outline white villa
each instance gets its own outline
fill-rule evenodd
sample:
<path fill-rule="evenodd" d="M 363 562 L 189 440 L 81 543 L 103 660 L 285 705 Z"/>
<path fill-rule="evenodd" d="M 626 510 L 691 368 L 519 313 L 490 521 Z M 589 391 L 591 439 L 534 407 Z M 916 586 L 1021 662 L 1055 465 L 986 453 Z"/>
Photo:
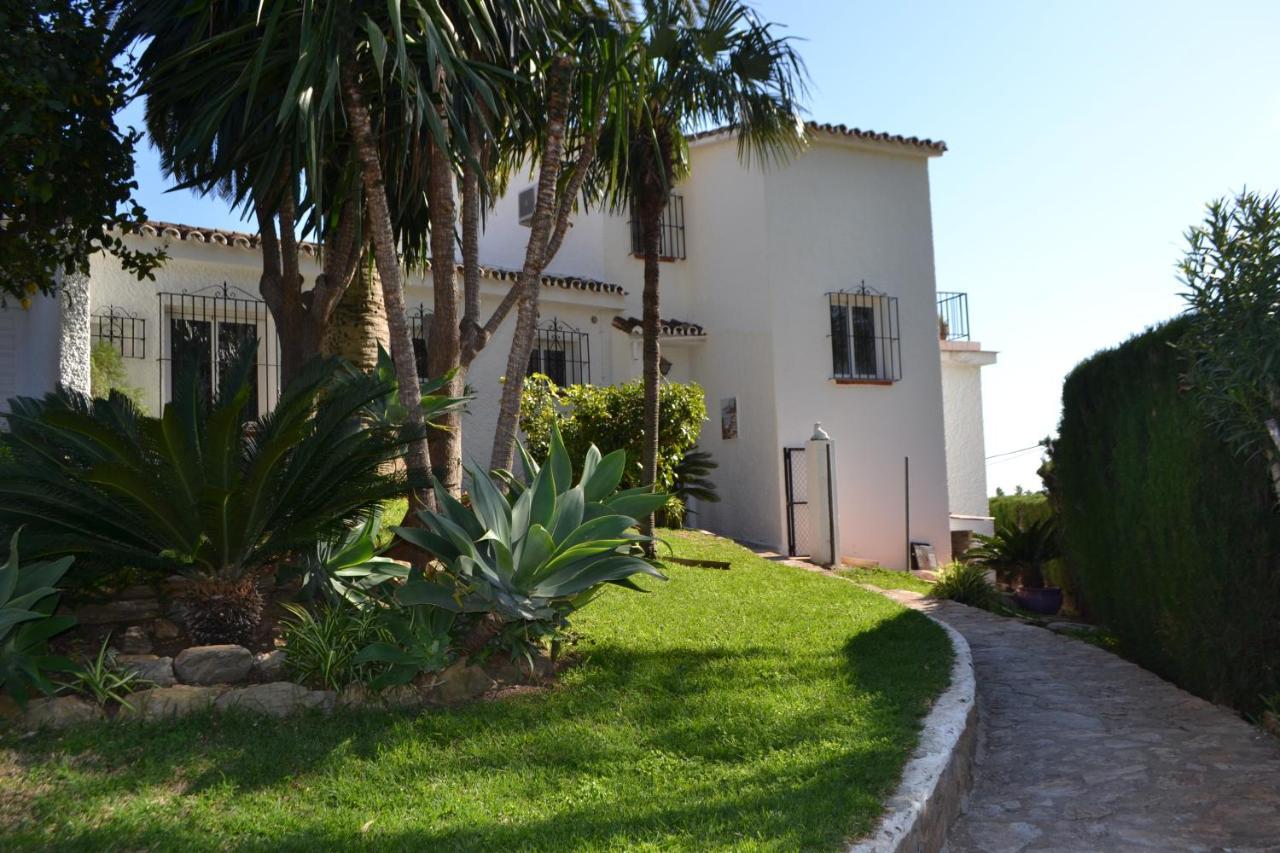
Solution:
<path fill-rule="evenodd" d="M 701 383 L 710 415 L 698 445 L 715 457 L 721 503 L 695 506 L 694 525 L 785 552 L 807 553 L 823 525 L 810 517 L 801 449 L 819 421 L 834 441 L 840 556 L 904 569 L 910 542 L 929 543 L 940 561 L 950 560 L 953 531 L 988 531 L 980 372 L 996 355 L 969 339 L 967 297 L 936 291 L 928 164 L 947 150 L 941 142 L 811 123 L 809 149 L 789 164 L 766 171 L 741 165 L 735 140 L 723 133 L 702 134 L 691 140 L 691 177 L 677 188 L 664 222 L 662 355 L 669 379 Z M 87 282 L 69 283 L 70 300 L 40 299 L 29 309 L 0 309 L 0 399 L 45 393 L 57 383 L 86 387 L 90 341 L 108 340 L 120 351 L 132 382 L 142 388 L 153 414 L 168 399 L 175 354 L 200 347 L 211 382 L 219 367 L 220 343 L 255 334 L 266 343 L 260 348 L 259 407 L 270 407 L 279 389 L 273 325 L 257 293 L 260 262 L 256 236 L 193 226 L 153 223 L 132 239 L 141 245 L 165 244 L 170 258 L 153 283 L 135 281 L 106 256 L 96 256 Z M 542 284 L 540 342 L 531 365 L 564 383 L 625 381 L 639 376 L 642 269 L 627 218 L 594 212 L 579 216 Z M 484 300 L 489 311 L 515 282 L 528 232 L 521 223 L 519 197 L 529 183 L 517 184 L 488 216 L 482 247 Z M 487 462 L 514 318 L 509 321 L 473 364 L 468 381 L 478 395 L 464 421 L 464 453 Z M 431 282 L 418 272 L 408 280 L 408 300 L 419 320 L 431 314 Z M 311 257 L 303 274 L 312 280 L 319 269 Z"/>

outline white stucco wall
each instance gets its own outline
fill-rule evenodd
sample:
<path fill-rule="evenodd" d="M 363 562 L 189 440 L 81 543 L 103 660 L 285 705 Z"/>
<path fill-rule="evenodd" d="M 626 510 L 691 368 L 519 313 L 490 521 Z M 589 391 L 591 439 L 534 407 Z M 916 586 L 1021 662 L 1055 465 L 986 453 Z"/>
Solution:
<path fill-rule="evenodd" d="M 982 367 L 996 363 L 996 353 L 982 350 L 977 342 L 942 342 L 942 382 L 946 436 L 947 464 L 951 515 L 988 517 L 981 373 Z M 962 523 L 953 523 L 953 529 L 987 529 L 985 524 L 967 527 Z"/>
<path fill-rule="evenodd" d="M 39 397 L 56 387 L 59 376 L 59 356 L 61 320 L 58 297 L 35 296 L 29 309 L 23 310 L 16 300 L 10 300 L 8 306 L 0 308 L 0 412 L 8 411 L 8 399 L 19 396 Z"/>

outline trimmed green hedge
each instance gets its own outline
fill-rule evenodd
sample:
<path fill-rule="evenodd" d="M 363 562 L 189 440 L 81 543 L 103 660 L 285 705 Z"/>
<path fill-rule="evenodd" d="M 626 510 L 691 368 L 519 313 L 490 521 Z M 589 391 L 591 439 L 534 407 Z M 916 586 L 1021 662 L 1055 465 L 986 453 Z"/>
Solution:
<path fill-rule="evenodd" d="M 1053 453 L 1066 555 L 1092 614 L 1118 637 L 1123 654 L 1202 697 L 1256 711 L 1261 696 L 1280 691 L 1280 523 L 1263 466 L 1232 454 L 1208 429 L 1191 396 L 1180 386 L 1185 364 L 1175 345 L 1188 327 L 1180 318 L 1082 362 L 1065 380 L 1062 424 Z"/>
<path fill-rule="evenodd" d="M 1046 494 L 1039 492 L 1028 492 L 1030 493 L 1000 495 L 989 498 L 989 514 L 994 517 L 996 527 L 1012 524 L 1027 524 L 1054 517 Z"/>

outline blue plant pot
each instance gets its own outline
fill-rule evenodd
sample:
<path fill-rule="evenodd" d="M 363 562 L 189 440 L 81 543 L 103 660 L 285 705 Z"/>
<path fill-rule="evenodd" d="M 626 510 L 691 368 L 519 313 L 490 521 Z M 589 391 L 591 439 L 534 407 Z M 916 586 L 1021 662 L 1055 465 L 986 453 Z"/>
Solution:
<path fill-rule="evenodd" d="M 1063 601 L 1062 589 L 1053 587 L 1043 588 L 1022 587 L 1017 590 L 1015 597 L 1018 604 L 1022 609 L 1041 615 L 1051 616 L 1056 614 L 1060 611 Z"/>

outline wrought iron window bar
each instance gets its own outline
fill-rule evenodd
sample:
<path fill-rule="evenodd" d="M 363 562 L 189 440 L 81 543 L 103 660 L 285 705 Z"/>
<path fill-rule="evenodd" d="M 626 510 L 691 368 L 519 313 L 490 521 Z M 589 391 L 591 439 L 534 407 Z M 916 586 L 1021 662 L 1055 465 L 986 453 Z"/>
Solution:
<path fill-rule="evenodd" d="M 547 323 L 538 327 L 534 346 L 526 374 L 543 373 L 559 386 L 579 384 L 591 384 L 589 335 L 555 319 Z"/>
<path fill-rule="evenodd" d="M 257 341 L 257 371 L 253 378 L 258 390 L 246 406 L 245 416 L 256 417 L 265 405 L 266 409 L 272 408 L 280 393 L 280 349 L 274 324 L 264 301 L 248 292 L 225 283 L 191 291 L 158 293 L 160 323 L 159 362 L 159 394 L 162 401 L 172 400 L 175 380 L 183 371 L 198 370 L 205 374 L 208 393 L 213 394 L 221 370 L 233 360 L 242 347 Z"/>
<path fill-rule="evenodd" d="M 660 221 L 660 233 L 661 237 L 659 255 L 660 260 L 667 261 L 686 260 L 686 241 L 683 196 L 673 193 L 669 198 Z M 645 252 L 642 222 L 636 217 L 633 209 L 630 223 L 632 254 L 642 258 Z"/>
<path fill-rule="evenodd" d="M 891 383 L 902 380 L 902 365 L 898 299 L 868 287 L 864 284 L 852 291 L 828 292 L 831 349 L 832 353 L 832 378 L 839 382 Z"/>
<path fill-rule="evenodd" d="M 428 350 L 427 345 L 430 326 L 433 318 L 433 312 L 420 303 L 417 308 L 409 312 L 410 330 L 414 353 L 415 363 L 419 378 L 425 379 L 428 375 Z"/>
<path fill-rule="evenodd" d="M 961 292 L 938 292 L 937 301 L 939 320 L 939 338 L 945 341 L 970 340 L 969 313 L 967 293 Z"/>
<path fill-rule="evenodd" d="M 146 359 L 146 320 L 118 306 L 109 306 L 106 311 L 92 316 L 91 331 L 91 340 L 92 344 L 108 343 L 124 358 Z"/>

